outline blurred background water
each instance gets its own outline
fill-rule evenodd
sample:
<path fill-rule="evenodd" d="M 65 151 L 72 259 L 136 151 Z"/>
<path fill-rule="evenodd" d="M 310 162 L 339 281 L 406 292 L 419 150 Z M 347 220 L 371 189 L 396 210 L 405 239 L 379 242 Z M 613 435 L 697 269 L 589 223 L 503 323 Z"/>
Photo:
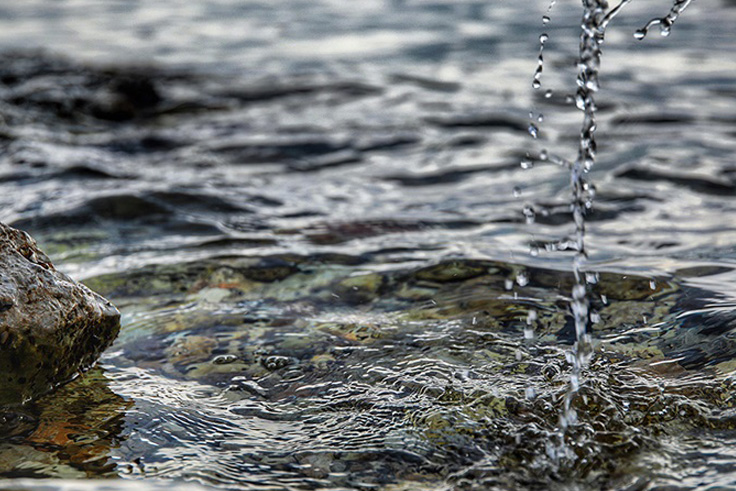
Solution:
<path fill-rule="evenodd" d="M 672 6 L 659 0 L 635 0 L 618 16 L 606 35 L 599 96 L 598 163 L 589 176 L 598 190 L 587 224 L 591 270 L 609 272 L 607 294 L 597 291 L 605 349 L 626 356 L 593 365 L 590 401 L 601 396 L 613 413 L 582 408 L 591 420 L 580 438 L 579 460 L 561 467 L 547 459 L 544 443 L 553 437 L 566 368 L 560 344 L 570 343 L 568 307 L 570 252 L 559 251 L 574 230 L 569 211 L 569 172 L 543 154 L 575 158 L 581 115 L 568 98 L 574 92 L 581 8 L 577 2 L 557 2 L 544 26 L 547 2 L 378 0 L 246 1 L 27 0 L 0 5 L 0 220 L 32 233 L 61 269 L 106 294 L 124 311 L 124 333 L 97 370 L 34 408 L 10 418 L 0 454 L 0 473 L 6 477 L 142 477 L 191 480 L 234 489 L 473 489 L 552 486 L 627 487 L 734 485 L 730 388 L 736 283 L 736 162 L 736 70 L 733 1 L 694 2 L 667 38 L 654 34 L 636 42 L 633 32 Z M 542 32 L 549 33 L 541 89 L 531 89 Z M 695 409 L 654 417 L 649 391 L 660 395 L 657 404 Z M 524 325 L 540 330 L 533 342 L 524 341 Z M 637 399 L 643 406 L 636 418 L 624 416 Z M 530 111 L 540 137 L 529 136 Z M 630 368 L 647 366 L 649 378 Z M 613 432 L 617 443 L 600 439 Z"/>

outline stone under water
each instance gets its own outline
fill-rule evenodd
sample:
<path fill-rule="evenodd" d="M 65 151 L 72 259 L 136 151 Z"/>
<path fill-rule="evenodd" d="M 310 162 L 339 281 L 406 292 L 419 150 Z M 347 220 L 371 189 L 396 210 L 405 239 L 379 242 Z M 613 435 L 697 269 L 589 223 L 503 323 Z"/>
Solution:
<path fill-rule="evenodd" d="M 0 223 L 0 406 L 17 405 L 32 399 L 70 380 L 93 364 L 101 352 L 113 342 L 120 328 L 120 314 L 112 304 L 86 287 L 55 269 L 50 260 L 38 247 L 36 243 L 28 234 Z"/>

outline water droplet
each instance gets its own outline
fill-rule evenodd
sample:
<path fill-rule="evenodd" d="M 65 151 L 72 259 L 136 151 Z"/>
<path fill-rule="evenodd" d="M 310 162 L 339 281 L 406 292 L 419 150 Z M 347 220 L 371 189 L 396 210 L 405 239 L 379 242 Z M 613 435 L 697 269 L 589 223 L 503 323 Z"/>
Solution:
<path fill-rule="evenodd" d="M 579 378 L 576 374 L 572 374 L 570 378 L 570 384 L 576 393 L 579 388 Z"/>
<path fill-rule="evenodd" d="M 577 108 L 581 110 L 585 110 L 586 106 L 586 101 L 584 96 L 579 91 L 575 96 L 575 104 Z"/>
<path fill-rule="evenodd" d="M 646 37 L 647 33 L 647 30 L 643 29 L 638 29 L 640 30 L 635 31 L 633 35 L 637 40 L 642 40 Z"/>
<path fill-rule="evenodd" d="M 535 89 L 539 89 L 541 86 L 541 82 L 538 77 L 535 76 L 532 83 L 532 87 Z"/>
<path fill-rule="evenodd" d="M 529 327 L 525 327 L 523 330 L 524 339 L 528 341 L 533 340 L 534 338 L 534 332 L 533 328 Z"/>
<path fill-rule="evenodd" d="M 512 193 L 515 198 L 519 198 L 522 194 L 522 190 L 521 189 L 519 186 L 515 186 L 512 191 Z"/>
<path fill-rule="evenodd" d="M 656 282 L 655 280 L 651 280 L 649 283 L 650 289 L 655 290 L 656 290 L 657 286 Z"/>
<path fill-rule="evenodd" d="M 544 33 L 540 35 L 539 40 L 541 45 L 543 45 L 547 42 L 549 38 L 548 34 Z"/>
<path fill-rule="evenodd" d="M 582 300 L 585 298 L 586 294 L 586 290 L 585 286 L 581 284 L 578 284 L 573 287 L 572 292 L 572 296 L 574 300 Z"/>
<path fill-rule="evenodd" d="M 549 89 L 545 92 L 544 97 L 548 99 L 552 97 L 553 93 L 554 92 L 550 89 Z"/>
<path fill-rule="evenodd" d="M 530 247 L 529 253 L 532 257 L 536 257 L 538 256 L 540 251 L 538 246 L 533 245 L 531 246 Z"/>
<path fill-rule="evenodd" d="M 523 208 L 523 213 L 525 217 L 527 225 L 528 224 L 533 224 L 535 220 L 535 212 L 533 208 L 528 205 Z"/>
<path fill-rule="evenodd" d="M 544 149 L 543 149 L 540 151 L 539 158 L 541 161 L 546 161 L 549 159 L 549 155 L 548 150 Z"/>
<path fill-rule="evenodd" d="M 602 294 L 600 297 L 601 298 L 601 302 L 605 305 L 609 303 L 608 302 L 607 296 Z"/>
<path fill-rule="evenodd" d="M 514 283 L 512 279 L 508 278 L 506 280 L 505 278 L 504 285 L 505 289 L 508 291 L 512 290 Z"/>
<path fill-rule="evenodd" d="M 540 123 L 544 121 L 544 117 L 543 114 L 539 114 L 537 118 L 537 121 Z"/>
<path fill-rule="evenodd" d="M 528 312 L 527 319 L 526 318 L 527 325 L 532 325 L 538 318 L 538 316 L 536 310 L 532 309 L 531 308 Z"/>
<path fill-rule="evenodd" d="M 549 16 L 545 15 L 542 18 L 542 23 L 545 25 L 549 23 L 551 19 Z"/>
<path fill-rule="evenodd" d="M 524 159 L 522 159 L 520 163 L 521 168 L 525 170 L 533 168 L 533 163 L 530 159 L 526 158 Z"/>
<path fill-rule="evenodd" d="M 529 128 L 528 126 L 528 131 L 532 138 L 537 139 L 539 135 L 539 129 L 534 123 L 530 123 Z"/>
<path fill-rule="evenodd" d="M 593 273 L 587 272 L 589 273 L 585 273 L 585 279 L 587 284 L 597 284 L 599 280 L 599 274 L 597 273 Z"/>
<path fill-rule="evenodd" d="M 516 276 L 516 282 L 520 287 L 524 287 L 525 286 L 529 283 L 529 279 L 525 272 L 518 272 Z"/>

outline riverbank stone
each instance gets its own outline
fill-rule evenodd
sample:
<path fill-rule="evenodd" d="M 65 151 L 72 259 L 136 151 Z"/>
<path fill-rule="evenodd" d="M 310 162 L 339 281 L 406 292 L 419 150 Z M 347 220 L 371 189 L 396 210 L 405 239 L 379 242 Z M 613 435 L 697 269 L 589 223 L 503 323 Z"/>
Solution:
<path fill-rule="evenodd" d="M 50 260 L 37 246 L 36 242 L 26 233 L 0 223 L 0 407 L 22 404 L 74 378 L 77 374 L 93 365 L 100 353 L 112 343 L 120 329 L 120 314 L 110 302 L 54 268 Z"/>

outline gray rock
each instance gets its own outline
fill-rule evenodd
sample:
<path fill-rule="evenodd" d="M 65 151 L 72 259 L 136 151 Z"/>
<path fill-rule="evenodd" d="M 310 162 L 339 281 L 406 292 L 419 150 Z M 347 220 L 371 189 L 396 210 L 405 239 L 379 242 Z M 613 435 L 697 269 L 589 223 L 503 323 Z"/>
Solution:
<path fill-rule="evenodd" d="M 92 365 L 102 351 L 112 343 L 120 328 L 120 314 L 110 302 L 55 269 L 48 258 L 29 235 L 0 223 L 0 406 L 20 404 L 36 397 L 72 379 L 76 374 Z"/>

